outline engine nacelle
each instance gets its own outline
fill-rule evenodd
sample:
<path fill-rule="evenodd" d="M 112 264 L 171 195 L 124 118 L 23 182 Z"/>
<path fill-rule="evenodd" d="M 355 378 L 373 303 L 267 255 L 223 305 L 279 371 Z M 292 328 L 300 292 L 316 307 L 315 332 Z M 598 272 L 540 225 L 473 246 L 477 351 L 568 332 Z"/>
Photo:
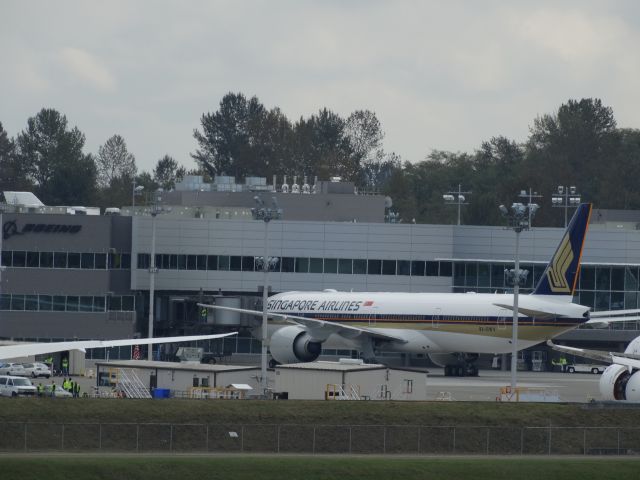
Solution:
<path fill-rule="evenodd" d="M 270 343 L 270 348 L 271 354 L 276 361 L 282 364 L 296 363 L 301 362 L 310 362 L 316 360 L 319 356 L 322 349 L 321 342 L 313 341 L 305 329 L 297 326 L 288 326 L 279 329 L 271 336 Z"/>
<path fill-rule="evenodd" d="M 636 371 L 629 373 L 628 367 L 617 364 L 613 364 L 606 368 L 600 379 L 599 386 L 600 392 L 603 400 L 608 401 L 615 400 L 640 401 L 640 372 Z"/>

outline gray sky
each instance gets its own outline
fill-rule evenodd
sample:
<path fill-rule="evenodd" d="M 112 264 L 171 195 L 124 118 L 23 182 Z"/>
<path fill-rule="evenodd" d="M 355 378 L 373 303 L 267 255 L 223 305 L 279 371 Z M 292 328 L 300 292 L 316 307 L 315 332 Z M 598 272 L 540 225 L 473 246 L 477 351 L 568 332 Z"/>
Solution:
<path fill-rule="evenodd" d="M 197 148 L 192 133 L 203 113 L 216 111 L 221 97 L 230 91 L 257 96 L 268 108 L 279 106 L 291 120 L 310 115 L 325 106 L 344 116 L 357 109 L 375 110 L 385 132 L 384 147 L 410 161 L 420 161 L 433 149 L 470 152 L 495 134 L 524 141 L 535 116 L 555 111 L 568 98 L 597 97 L 613 108 L 619 126 L 640 128 L 640 25 L 640 2 L 632 1 L 363 1 L 150 1 L 0 1 L 0 120 L 11 137 L 25 128 L 27 119 L 44 107 L 56 108 L 87 136 L 86 152 L 94 152 L 115 132 L 123 136 L 140 169 L 149 170 L 167 153 L 189 168 L 194 165 L 188 154 Z"/>

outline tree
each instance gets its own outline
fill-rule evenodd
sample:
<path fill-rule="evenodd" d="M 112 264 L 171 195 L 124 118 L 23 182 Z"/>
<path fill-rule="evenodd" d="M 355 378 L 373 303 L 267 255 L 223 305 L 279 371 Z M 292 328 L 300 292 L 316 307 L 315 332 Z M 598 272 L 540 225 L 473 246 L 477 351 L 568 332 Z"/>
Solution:
<path fill-rule="evenodd" d="M 16 141 L 16 150 L 17 158 L 28 177 L 35 185 L 36 193 L 45 204 L 72 205 L 90 204 L 94 200 L 96 181 L 96 167 L 92 156 L 83 153 L 85 138 L 76 126 L 69 131 L 66 117 L 53 109 L 43 109 L 37 114 L 27 120 L 27 128 L 18 135 Z"/>
<path fill-rule="evenodd" d="M 177 161 L 168 155 L 166 155 L 158 161 L 153 172 L 153 180 L 165 190 L 170 190 L 175 188 L 175 183 L 183 179 L 186 173 L 186 169 L 182 166 L 179 166 Z"/>
<path fill-rule="evenodd" d="M 137 169 L 135 162 L 135 156 L 128 151 L 125 140 L 122 136 L 115 134 L 106 141 L 105 144 L 99 147 L 98 155 L 96 160 L 99 185 L 106 188 L 110 186 L 115 179 L 124 176 L 131 179 L 135 176 Z"/>
<path fill-rule="evenodd" d="M 23 165 L 18 159 L 15 153 L 15 142 L 9 138 L 0 121 L 0 191 L 15 191 L 32 190 L 32 185 L 28 178 L 26 170 Z"/>

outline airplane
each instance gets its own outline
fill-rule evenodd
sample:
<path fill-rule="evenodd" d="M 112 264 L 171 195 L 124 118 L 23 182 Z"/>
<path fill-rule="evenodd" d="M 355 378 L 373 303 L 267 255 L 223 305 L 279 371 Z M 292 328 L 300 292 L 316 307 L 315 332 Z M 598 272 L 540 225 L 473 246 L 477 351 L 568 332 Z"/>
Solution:
<path fill-rule="evenodd" d="M 425 354 L 436 364 L 443 367 L 446 376 L 478 376 L 476 362 L 480 354 L 502 354 L 512 352 L 513 294 L 449 293 L 345 292 L 325 290 L 320 292 L 283 292 L 268 298 L 267 309 L 271 322 L 269 346 L 273 361 L 282 364 L 314 361 L 319 357 L 323 343 L 331 338 L 333 344 L 337 339 L 342 346 L 361 351 L 365 360 L 374 360 L 379 351 Z M 519 296 L 518 315 L 518 349 L 525 349 L 573 329 L 589 320 L 590 307 L 571 303 L 578 277 L 584 241 L 591 213 L 591 204 L 584 203 L 578 206 L 555 252 L 532 294 Z M 262 317 L 261 311 L 204 304 L 198 304 L 202 307 L 233 311 Z"/>
<path fill-rule="evenodd" d="M 237 334 L 237 332 L 208 335 L 168 337 L 139 338 L 131 339 L 105 340 L 95 340 L 41 343 L 17 343 L 10 345 L 4 345 L 0 346 L 0 360 L 10 359 L 42 354 L 73 350 L 85 351 L 86 349 L 116 347 L 122 346 L 145 345 L 164 343 L 171 343 L 215 339 Z"/>

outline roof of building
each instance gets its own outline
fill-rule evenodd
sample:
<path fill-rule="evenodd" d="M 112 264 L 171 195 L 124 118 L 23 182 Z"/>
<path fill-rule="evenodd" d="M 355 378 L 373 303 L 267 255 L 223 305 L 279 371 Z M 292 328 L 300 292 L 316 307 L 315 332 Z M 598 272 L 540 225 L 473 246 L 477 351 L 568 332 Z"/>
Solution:
<path fill-rule="evenodd" d="M 313 362 L 290 364 L 276 366 L 276 369 L 312 370 L 317 371 L 355 372 L 365 371 L 384 370 L 408 371 L 422 373 L 428 373 L 424 370 L 407 368 L 399 368 L 395 367 L 391 368 L 385 365 L 379 364 L 372 364 L 360 363 L 356 361 L 342 362 L 320 361 Z"/>
<path fill-rule="evenodd" d="M 258 366 L 235 365 L 205 364 L 193 362 L 168 362 L 158 361 L 136 360 L 116 360 L 114 361 L 97 361 L 96 365 L 102 367 L 130 368 L 147 369 L 177 370 L 184 371 L 192 371 L 218 373 L 225 372 L 245 371 L 250 370 L 260 370 Z"/>

